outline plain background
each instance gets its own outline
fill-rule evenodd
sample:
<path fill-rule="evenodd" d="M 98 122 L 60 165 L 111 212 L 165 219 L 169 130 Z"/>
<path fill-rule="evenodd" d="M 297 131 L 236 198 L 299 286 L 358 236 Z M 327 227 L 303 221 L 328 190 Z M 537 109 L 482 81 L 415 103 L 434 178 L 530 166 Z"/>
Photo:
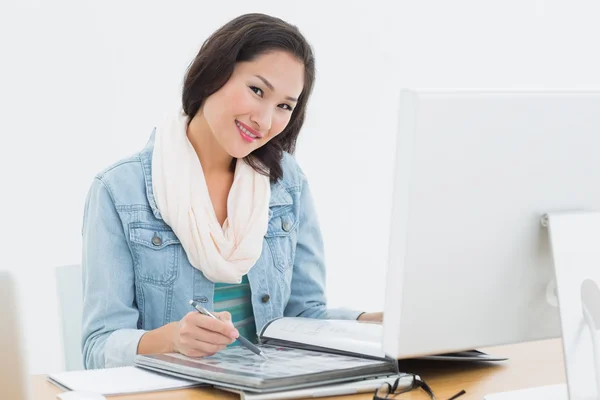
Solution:
<path fill-rule="evenodd" d="M 0 98 L 1 104 L 0 187 L 2 266 L 16 273 L 30 373 L 46 373 L 63 369 L 54 267 L 81 262 L 81 222 L 85 196 L 95 174 L 113 162 L 141 150 L 158 118 L 177 103 L 185 70 L 208 35 L 230 19 L 247 12 L 262 12 L 278 16 L 298 26 L 315 48 L 318 72 L 314 94 L 309 105 L 307 121 L 299 139 L 297 157 L 311 183 L 325 240 L 327 261 L 327 288 L 330 304 L 370 311 L 382 310 L 388 239 L 398 95 L 400 88 L 596 89 L 600 87 L 600 5 L 598 1 L 376 1 L 310 1 L 298 2 L 254 1 L 151 1 L 11 0 L 0 4 Z"/>

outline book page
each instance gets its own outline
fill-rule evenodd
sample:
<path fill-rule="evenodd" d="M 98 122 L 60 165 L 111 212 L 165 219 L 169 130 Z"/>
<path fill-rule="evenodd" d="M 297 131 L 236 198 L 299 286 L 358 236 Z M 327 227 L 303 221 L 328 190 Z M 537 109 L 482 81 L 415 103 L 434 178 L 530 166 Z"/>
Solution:
<path fill-rule="evenodd" d="M 268 359 L 264 360 L 242 346 L 233 346 L 208 357 L 196 358 L 188 357 L 178 353 L 167 353 L 166 356 L 183 361 L 197 369 L 217 373 L 243 375 L 251 378 L 262 379 L 278 378 L 321 373 L 342 369 L 350 369 L 370 365 L 376 365 L 380 361 L 315 352 L 289 348 L 268 346 L 260 346 L 261 350 L 267 355 Z"/>
<path fill-rule="evenodd" d="M 383 329 L 381 324 L 370 323 L 353 320 L 333 320 L 284 317 L 271 322 L 263 331 L 261 336 L 264 340 L 269 338 L 283 340 L 310 345 L 377 357 L 385 358 L 382 346 L 382 339 Z"/>

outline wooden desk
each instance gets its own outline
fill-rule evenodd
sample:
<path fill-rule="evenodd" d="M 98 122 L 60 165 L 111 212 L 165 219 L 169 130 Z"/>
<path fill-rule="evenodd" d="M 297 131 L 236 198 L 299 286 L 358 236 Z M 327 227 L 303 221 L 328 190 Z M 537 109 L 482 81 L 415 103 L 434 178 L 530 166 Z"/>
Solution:
<path fill-rule="evenodd" d="M 490 348 L 482 350 L 494 355 L 510 357 L 510 361 L 499 363 L 464 363 L 435 361 L 437 362 L 412 360 L 401 362 L 401 370 L 419 374 L 432 388 L 439 400 L 445 400 L 462 389 L 468 392 L 458 400 L 482 400 L 484 395 L 489 393 L 562 383 L 566 381 L 563 364 L 562 346 L 559 339 Z M 239 399 L 238 395 L 207 388 L 191 389 L 124 396 L 108 397 L 109 400 L 162 400 Z M 45 376 L 37 375 L 32 377 L 33 393 L 32 400 L 56 400 L 56 395 L 62 391 L 47 381 Z M 372 399 L 372 393 L 355 395 L 320 398 L 324 400 L 365 400 Z M 401 396 L 401 400 L 422 400 L 428 397 L 421 391 L 415 391 Z"/>

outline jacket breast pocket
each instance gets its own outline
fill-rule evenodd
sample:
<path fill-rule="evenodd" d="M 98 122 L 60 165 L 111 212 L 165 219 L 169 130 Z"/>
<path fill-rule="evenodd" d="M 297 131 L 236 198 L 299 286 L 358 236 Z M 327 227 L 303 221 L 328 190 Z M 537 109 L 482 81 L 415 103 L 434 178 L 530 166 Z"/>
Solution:
<path fill-rule="evenodd" d="M 298 221 L 292 211 L 281 215 L 275 215 L 271 217 L 265 237 L 271 251 L 276 268 L 282 272 L 284 272 L 293 266 L 294 261 L 297 236 Z"/>
<path fill-rule="evenodd" d="M 181 250 L 180 242 L 170 227 L 163 225 L 157 225 L 142 223 L 132 223 L 129 230 L 130 240 L 133 257 L 136 279 L 157 285 L 167 285 L 172 283 L 178 276 L 178 267 Z"/>

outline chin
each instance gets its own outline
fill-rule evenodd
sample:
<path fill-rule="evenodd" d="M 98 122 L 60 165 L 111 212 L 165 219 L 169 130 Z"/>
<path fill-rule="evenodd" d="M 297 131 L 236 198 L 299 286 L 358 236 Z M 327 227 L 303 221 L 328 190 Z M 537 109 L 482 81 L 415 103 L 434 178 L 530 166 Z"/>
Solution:
<path fill-rule="evenodd" d="M 233 157 L 234 158 L 240 159 L 244 158 L 250 154 L 254 149 L 241 149 L 237 148 L 239 149 L 231 149 L 228 151 L 229 155 Z"/>

